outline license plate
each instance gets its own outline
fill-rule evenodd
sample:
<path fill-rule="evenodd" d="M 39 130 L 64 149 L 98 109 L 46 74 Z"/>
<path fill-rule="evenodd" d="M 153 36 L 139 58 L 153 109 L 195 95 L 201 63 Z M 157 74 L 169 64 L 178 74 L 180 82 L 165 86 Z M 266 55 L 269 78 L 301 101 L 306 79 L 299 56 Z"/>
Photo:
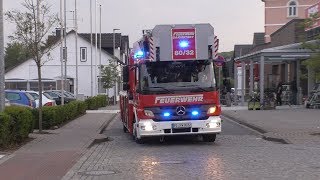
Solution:
<path fill-rule="evenodd" d="M 191 128 L 192 126 L 192 124 L 190 123 L 175 123 L 173 124 L 172 125 L 173 130 L 174 129 L 185 128 Z"/>

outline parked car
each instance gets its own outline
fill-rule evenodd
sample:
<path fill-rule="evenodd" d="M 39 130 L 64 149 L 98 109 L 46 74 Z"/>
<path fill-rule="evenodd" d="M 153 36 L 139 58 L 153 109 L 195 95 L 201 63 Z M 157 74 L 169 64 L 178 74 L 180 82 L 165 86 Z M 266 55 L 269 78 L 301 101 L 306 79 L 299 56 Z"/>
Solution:
<path fill-rule="evenodd" d="M 11 102 L 7 99 L 5 99 L 5 105 L 6 107 L 15 106 L 23 107 L 30 108 L 34 108 L 32 107 L 27 105 L 15 103 L 9 103 Z"/>
<path fill-rule="evenodd" d="M 36 108 L 36 104 L 35 100 L 32 95 L 25 91 L 13 90 L 5 90 L 5 98 L 9 100 L 10 104 L 20 104 L 28 106 L 35 108 Z"/>
<path fill-rule="evenodd" d="M 44 94 L 50 96 L 55 100 L 57 105 L 61 105 L 61 98 L 62 96 L 61 91 L 57 90 L 51 90 L 49 91 L 45 91 Z M 72 94 L 65 91 L 64 94 L 64 104 L 67 104 L 72 101 L 74 101 L 77 99 Z"/>
<path fill-rule="evenodd" d="M 11 105 L 9 100 L 5 98 L 5 105 L 6 107 Z"/>
<path fill-rule="evenodd" d="M 55 100 L 51 97 L 52 98 L 48 98 L 51 96 L 46 96 L 43 92 L 42 99 L 42 105 L 45 106 L 55 106 L 56 104 Z M 32 95 L 36 102 L 36 108 L 40 107 L 39 106 L 40 97 L 39 96 L 39 92 L 33 91 L 25 91 L 27 92 L 31 95 Z"/>

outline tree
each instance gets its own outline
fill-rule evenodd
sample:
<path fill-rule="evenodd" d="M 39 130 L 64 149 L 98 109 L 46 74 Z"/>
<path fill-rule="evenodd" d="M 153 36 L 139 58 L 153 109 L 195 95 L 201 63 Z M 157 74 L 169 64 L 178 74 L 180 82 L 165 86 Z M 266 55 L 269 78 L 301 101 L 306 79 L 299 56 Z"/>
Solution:
<path fill-rule="evenodd" d="M 28 51 L 22 43 L 18 42 L 11 42 L 13 43 L 8 43 L 6 48 L 5 51 L 5 69 L 9 69 L 15 67 L 15 66 L 20 64 L 24 62 L 25 61 L 30 58 L 30 54 L 29 56 Z"/>
<path fill-rule="evenodd" d="M 118 65 L 117 64 L 114 59 L 109 59 L 109 64 L 105 66 L 101 66 L 101 81 L 103 84 L 103 88 L 107 89 L 107 94 L 109 98 L 109 93 L 108 89 L 109 89 L 115 86 L 117 81 L 119 77 Z"/>
<path fill-rule="evenodd" d="M 303 62 L 303 65 L 305 65 L 310 69 L 315 72 L 315 77 L 318 82 L 320 79 L 320 37 L 319 35 L 314 38 L 314 39 L 318 41 L 310 43 L 304 41 L 303 46 L 304 48 L 312 50 L 314 52 L 316 54 L 309 59 Z M 319 19 L 319 14 L 317 13 L 313 14 L 311 14 L 309 18 L 308 18 L 304 21 L 303 26 L 306 29 L 311 29 Z"/>
<path fill-rule="evenodd" d="M 57 23 L 58 22 L 58 18 L 57 14 L 51 14 L 51 6 L 47 4 L 45 0 L 37 0 L 37 2 L 34 0 L 25 0 L 22 4 L 25 11 L 17 10 L 13 10 L 6 13 L 6 16 L 9 21 L 13 23 L 16 27 L 14 34 L 11 38 L 22 43 L 26 47 L 31 58 L 33 58 L 36 64 L 37 68 L 38 77 L 39 101 L 39 133 L 43 132 L 42 131 L 42 81 L 41 68 L 45 62 L 50 60 L 50 52 L 53 46 L 46 44 L 46 41 L 48 34 Z M 45 54 L 48 57 L 44 58 Z"/>

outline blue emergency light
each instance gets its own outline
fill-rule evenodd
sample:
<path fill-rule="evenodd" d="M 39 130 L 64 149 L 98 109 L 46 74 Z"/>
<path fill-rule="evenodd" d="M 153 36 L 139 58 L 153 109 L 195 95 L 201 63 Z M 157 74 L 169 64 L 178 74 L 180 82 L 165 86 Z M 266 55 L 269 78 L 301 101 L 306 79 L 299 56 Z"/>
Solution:
<path fill-rule="evenodd" d="M 135 53 L 134 56 L 135 59 L 142 58 L 144 56 L 144 52 L 143 51 L 139 51 Z"/>
<path fill-rule="evenodd" d="M 179 42 L 179 47 L 184 48 L 190 47 L 189 46 L 189 42 L 185 40 Z"/>
<path fill-rule="evenodd" d="M 165 117 L 169 117 L 171 114 L 168 112 L 164 112 L 166 113 L 163 113 L 164 118 Z"/>
<path fill-rule="evenodd" d="M 198 116 L 199 115 L 199 111 L 195 110 L 193 110 L 191 114 L 194 116 Z"/>

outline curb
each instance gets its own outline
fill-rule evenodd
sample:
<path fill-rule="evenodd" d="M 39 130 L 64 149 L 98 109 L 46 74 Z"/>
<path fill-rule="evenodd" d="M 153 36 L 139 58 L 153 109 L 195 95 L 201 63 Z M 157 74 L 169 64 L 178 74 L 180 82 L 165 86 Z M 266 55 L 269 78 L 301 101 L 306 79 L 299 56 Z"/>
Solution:
<path fill-rule="evenodd" d="M 277 142 L 283 144 L 292 144 L 290 141 L 282 138 L 271 137 L 269 136 L 263 135 L 262 139 L 263 137 L 263 139 L 268 141 Z"/>
<path fill-rule="evenodd" d="M 115 114 L 114 113 L 108 121 L 105 121 L 105 123 L 103 123 L 101 127 L 99 129 L 99 134 L 100 134 L 104 133 L 102 132 L 105 131 L 105 130 L 116 117 L 117 117 L 118 113 Z"/>
<path fill-rule="evenodd" d="M 222 116 L 226 117 L 240 124 L 248 127 L 262 134 L 264 134 L 268 132 L 264 129 L 258 126 L 253 125 L 246 122 L 242 120 L 234 118 L 234 117 L 227 115 L 223 113 L 222 112 Z"/>
<path fill-rule="evenodd" d="M 263 139 L 267 141 L 276 142 L 283 144 L 293 144 L 288 140 L 283 138 L 271 137 L 265 134 L 269 132 L 258 126 L 253 125 L 243 121 L 244 120 L 237 119 L 233 117 L 226 114 L 222 113 L 222 116 L 227 118 L 238 123 L 254 130 L 258 132 L 262 135 L 262 139 Z"/>

